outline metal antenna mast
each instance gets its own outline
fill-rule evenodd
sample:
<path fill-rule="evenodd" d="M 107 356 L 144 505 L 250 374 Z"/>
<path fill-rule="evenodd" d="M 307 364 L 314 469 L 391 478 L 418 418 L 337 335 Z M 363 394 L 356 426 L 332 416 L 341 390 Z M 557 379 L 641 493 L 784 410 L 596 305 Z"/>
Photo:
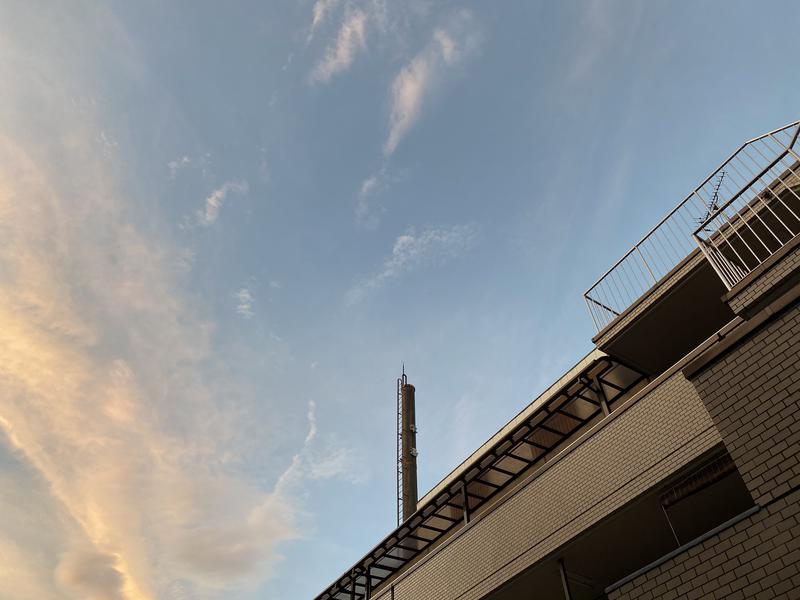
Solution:
<path fill-rule="evenodd" d="M 712 197 L 711 203 L 703 217 L 696 219 L 698 226 L 701 225 L 711 217 L 719 208 L 719 193 L 723 180 L 726 175 L 726 171 L 723 170 L 718 173 Z M 707 232 L 711 231 L 707 225 L 703 230 Z"/>

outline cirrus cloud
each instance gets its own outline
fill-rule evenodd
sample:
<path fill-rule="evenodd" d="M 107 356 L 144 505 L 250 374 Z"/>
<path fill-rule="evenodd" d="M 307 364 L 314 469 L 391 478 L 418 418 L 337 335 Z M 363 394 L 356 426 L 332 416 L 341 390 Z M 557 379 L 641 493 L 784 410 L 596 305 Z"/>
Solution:
<path fill-rule="evenodd" d="M 433 32 L 431 39 L 424 49 L 402 68 L 395 77 L 391 86 L 390 95 L 391 108 L 389 119 L 389 132 L 383 148 L 385 157 L 393 154 L 402 140 L 420 117 L 425 103 L 440 87 L 451 69 L 459 64 L 476 50 L 479 40 L 472 13 L 466 9 L 452 15 L 446 24 Z"/>
<path fill-rule="evenodd" d="M 191 290 L 185 249 L 178 247 L 158 225 L 157 204 L 148 205 L 130 177 L 120 177 L 134 163 L 124 142 L 113 147 L 97 142 L 107 116 L 89 93 L 96 93 L 97 81 L 89 67 L 100 42 L 116 60 L 114 72 L 129 71 L 146 80 L 147 72 L 116 18 L 102 10 L 90 24 L 63 10 L 51 37 L 31 35 L 52 21 L 52 14 L 27 3 L 15 25 L 0 36 L 0 75 L 11 86 L 0 102 L 0 402 L 0 476 L 8 483 L 8 471 L 19 464 L 43 490 L 38 496 L 26 488 L 13 491 L 28 503 L 37 523 L 52 523 L 45 537 L 36 527 L 20 528 L 15 511 L 0 510 L 0 580 L 5 598 L 76 598 L 142 600 L 171 597 L 213 597 L 239 586 L 267 578 L 280 558 L 279 544 L 300 535 L 297 487 L 256 479 L 241 468 L 253 441 L 242 438 L 243 425 L 252 419 L 247 401 L 233 405 L 230 378 L 210 375 L 225 368 L 210 335 L 217 326 L 200 297 Z M 209 224 L 215 221 L 228 194 L 246 190 L 245 183 L 233 181 L 212 192 L 200 217 Z M 60 61 L 61 49 L 68 45 L 81 60 Z M 42 107 L 31 126 L 30 98 Z"/>
<path fill-rule="evenodd" d="M 358 53 L 366 49 L 366 31 L 368 16 L 363 10 L 356 9 L 349 14 L 341 25 L 335 42 L 328 47 L 323 58 L 315 66 L 311 74 L 311 82 L 329 82 L 335 75 L 348 69 L 355 59 Z"/>
<path fill-rule="evenodd" d="M 471 225 L 456 225 L 451 227 L 427 228 L 418 234 L 412 229 L 396 238 L 389 256 L 385 259 L 377 272 L 365 279 L 358 282 L 348 290 L 345 296 L 346 303 L 352 305 L 364 300 L 368 295 L 407 273 L 421 267 L 440 267 L 468 252 L 478 240 L 478 229 Z"/>

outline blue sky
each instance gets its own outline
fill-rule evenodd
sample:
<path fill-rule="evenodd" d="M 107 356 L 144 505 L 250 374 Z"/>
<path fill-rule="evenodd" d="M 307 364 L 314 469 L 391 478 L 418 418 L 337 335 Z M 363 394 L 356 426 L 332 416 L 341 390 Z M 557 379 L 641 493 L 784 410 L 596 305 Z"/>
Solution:
<path fill-rule="evenodd" d="M 0 8 L 0 239 L 0 596 L 11 599 L 276 599 L 313 597 L 382 538 L 394 526 L 394 383 L 403 361 L 418 392 L 420 490 L 426 491 L 591 348 L 592 325 L 580 295 L 602 272 L 744 140 L 799 118 L 796 55 L 796 2 L 460 2 L 416 0 L 278 0 L 271 2 L 4 3 Z"/>

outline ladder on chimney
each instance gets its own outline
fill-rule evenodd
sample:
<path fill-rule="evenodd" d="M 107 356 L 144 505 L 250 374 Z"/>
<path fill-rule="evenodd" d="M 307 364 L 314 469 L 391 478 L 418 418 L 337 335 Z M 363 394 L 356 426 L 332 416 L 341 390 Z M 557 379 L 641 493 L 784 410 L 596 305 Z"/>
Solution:
<path fill-rule="evenodd" d="M 397 526 L 401 525 L 403 521 L 403 460 L 402 429 L 403 425 L 402 404 L 402 399 L 403 387 L 407 382 L 406 376 L 403 369 L 402 377 L 397 379 Z"/>

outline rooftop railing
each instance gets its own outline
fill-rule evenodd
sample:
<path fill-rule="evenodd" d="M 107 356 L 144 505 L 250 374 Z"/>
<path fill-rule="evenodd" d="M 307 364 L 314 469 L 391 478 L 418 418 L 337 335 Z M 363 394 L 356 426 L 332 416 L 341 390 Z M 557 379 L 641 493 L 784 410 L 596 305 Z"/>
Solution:
<path fill-rule="evenodd" d="M 800 120 L 744 143 L 585 292 L 584 298 L 597 331 L 602 330 L 652 289 L 699 246 L 728 289 L 739 281 L 800 231 L 800 197 L 797 190 L 800 179 L 800 159 L 794 149 L 800 130 Z"/>

